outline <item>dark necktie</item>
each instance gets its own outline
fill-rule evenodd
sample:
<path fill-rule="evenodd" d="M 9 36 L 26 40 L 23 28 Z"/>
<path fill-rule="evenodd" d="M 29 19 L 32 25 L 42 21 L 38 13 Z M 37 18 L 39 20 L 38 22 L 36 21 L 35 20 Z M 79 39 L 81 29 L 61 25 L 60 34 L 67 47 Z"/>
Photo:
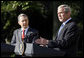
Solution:
<path fill-rule="evenodd" d="M 23 31 L 22 36 L 22 40 L 24 40 L 25 36 L 25 30 L 23 28 L 22 33 Z"/>

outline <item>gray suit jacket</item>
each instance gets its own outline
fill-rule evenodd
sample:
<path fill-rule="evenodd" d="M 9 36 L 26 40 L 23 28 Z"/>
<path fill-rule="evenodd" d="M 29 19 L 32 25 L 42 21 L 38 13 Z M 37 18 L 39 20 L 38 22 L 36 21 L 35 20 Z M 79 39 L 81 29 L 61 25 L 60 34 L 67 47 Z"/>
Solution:
<path fill-rule="evenodd" d="M 38 31 L 34 29 L 30 28 L 29 28 L 23 41 L 25 43 L 34 43 L 35 40 L 38 39 L 39 35 Z M 11 45 L 15 45 L 17 43 L 21 43 L 22 42 L 21 33 L 22 35 L 21 30 L 21 28 L 20 28 L 16 30 L 15 30 L 13 34 L 12 40 L 11 41 Z"/>

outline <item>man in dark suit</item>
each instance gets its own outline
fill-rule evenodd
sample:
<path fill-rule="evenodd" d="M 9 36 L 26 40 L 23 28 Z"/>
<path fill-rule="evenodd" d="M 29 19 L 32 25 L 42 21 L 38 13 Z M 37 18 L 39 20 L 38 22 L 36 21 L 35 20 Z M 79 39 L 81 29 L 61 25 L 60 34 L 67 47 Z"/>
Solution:
<path fill-rule="evenodd" d="M 61 23 L 62 21 L 62 25 L 61 25 L 57 34 L 55 40 L 47 40 L 44 38 L 40 37 L 40 39 L 38 39 L 35 41 L 37 44 L 41 44 L 41 46 L 46 46 L 50 48 L 58 48 L 63 51 L 65 51 L 66 55 L 65 53 L 65 56 L 76 56 L 77 43 L 79 36 L 78 31 L 78 27 L 77 27 L 75 22 L 73 20 L 70 15 L 71 15 L 71 10 L 69 6 L 64 4 L 65 5 L 60 5 L 57 10 L 58 18 Z"/>
<path fill-rule="evenodd" d="M 29 20 L 27 15 L 25 14 L 20 14 L 18 17 L 18 24 L 22 27 L 14 31 L 13 36 L 11 41 L 11 45 L 15 45 L 17 43 L 22 43 L 20 42 L 27 43 L 34 43 L 35 39 L 37 39 L 39 37 L 38 32 L 37 30 L 30 28 L 29 24 Z"/>

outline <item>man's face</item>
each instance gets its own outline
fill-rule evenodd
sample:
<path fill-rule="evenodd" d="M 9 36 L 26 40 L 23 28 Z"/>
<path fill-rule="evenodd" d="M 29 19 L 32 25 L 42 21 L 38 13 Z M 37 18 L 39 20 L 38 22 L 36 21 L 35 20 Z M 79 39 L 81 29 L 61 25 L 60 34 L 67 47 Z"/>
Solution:
<path fill-rule="evenodd" d="M 24 29 L 28 27 L 29 22 L 27 17 L 22 16 L 20 17 L 18 22 L 21 27 L 24 28 Z"/>
<path fill-rule="evenodd" d="M 60 22 L 64 22 L 65 21 L 69 18 L 70 14 L 69 12 L 67 13 L 64 12 L 64 8 L 58 8 L 57 15 L 58 13 L 58 18 Z"/>

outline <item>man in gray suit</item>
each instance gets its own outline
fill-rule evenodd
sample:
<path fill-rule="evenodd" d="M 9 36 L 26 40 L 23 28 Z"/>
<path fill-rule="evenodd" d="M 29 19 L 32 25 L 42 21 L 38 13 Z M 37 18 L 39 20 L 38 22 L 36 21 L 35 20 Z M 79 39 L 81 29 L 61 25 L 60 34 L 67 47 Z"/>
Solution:
<path fill-rule="evenodd" d="M 35 39 L 37 39 L 39 37 L 38 32 L 37 30 L 30 28 L 29 24 L 29 20 L 27 15 L 25 14 L 20 14 L 18 17 L 18 24 L 22 27 L 14 31 L 13 36 L 11 41 L 11 45 L 15 45 L 17 43 L 22 43 L 20 42 L 27 43 L 34 43 Z"/>
<path fill-rule="evenodd" d="M 55 40 L 47 40 L 44 38 L 40 37 L 40 39 L 37 39 L 35 42 L 39 44 L 41 44 L 41 46 L 46 46 L 50 48 L 58 48 L 63 51 L 65 51 L 66 55 L 65 53 L 65 56 L 76 56 L 77 45 L 78 37 L 79 39 L 79 34 L 78 27 L 77 27 L 75 22 L 73 20 L 70 15 L 71 15 L 71 10 L 69 6 L 64 4 L 65 5 L 60 5 L 57 10 L 58 18 L 61 23 L 62 21 L 62 24 L 58 31 L 57 35 L 56 36 Z"/>

